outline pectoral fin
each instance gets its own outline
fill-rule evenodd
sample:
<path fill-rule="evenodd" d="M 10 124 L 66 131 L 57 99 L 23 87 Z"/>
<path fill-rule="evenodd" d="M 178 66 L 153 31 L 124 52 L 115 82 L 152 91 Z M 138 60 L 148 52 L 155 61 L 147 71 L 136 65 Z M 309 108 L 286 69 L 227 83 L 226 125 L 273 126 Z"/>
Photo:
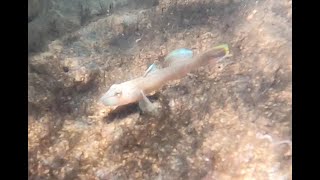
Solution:
<path fill-rule="evenodd" d="M 139 102 L 139 106 L 143 113 L 152 114 L 156 114 L 157 110 L 156 106 L 153 104 L 152 103 L 146 96 L 143 91 L 140 91 L 140 92 L 142 96 L 142 98 Z"/>

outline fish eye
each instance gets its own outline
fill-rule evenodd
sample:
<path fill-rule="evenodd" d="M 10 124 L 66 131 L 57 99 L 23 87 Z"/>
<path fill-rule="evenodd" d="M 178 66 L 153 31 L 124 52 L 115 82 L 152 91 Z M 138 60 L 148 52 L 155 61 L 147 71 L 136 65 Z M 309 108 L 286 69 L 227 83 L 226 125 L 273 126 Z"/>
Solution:
<path fill-rule="evenodd" d="M 121 92 L 115 92 L 115 96 L 121 97 L 119 96 L 121 96 Z"/>

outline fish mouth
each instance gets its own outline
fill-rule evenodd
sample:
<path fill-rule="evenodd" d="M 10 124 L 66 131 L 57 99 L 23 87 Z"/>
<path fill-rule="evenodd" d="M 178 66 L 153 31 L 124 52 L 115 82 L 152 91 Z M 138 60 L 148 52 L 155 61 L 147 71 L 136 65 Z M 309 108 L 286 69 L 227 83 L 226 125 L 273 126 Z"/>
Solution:
<path fill-rule="evenodd" d="M 119 98 L 115 96 L 111 96 L 107 94 L 103 95 L 99 100 L 99 102 L 106 106 L 115 106 L 119 104 Z"/>

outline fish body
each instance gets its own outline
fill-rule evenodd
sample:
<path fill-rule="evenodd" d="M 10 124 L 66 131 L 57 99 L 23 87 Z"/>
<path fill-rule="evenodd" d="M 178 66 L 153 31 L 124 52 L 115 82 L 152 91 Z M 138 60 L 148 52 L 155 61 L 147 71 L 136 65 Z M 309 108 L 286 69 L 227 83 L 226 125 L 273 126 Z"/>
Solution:
<path fill-rule="evenodd" d="M 168 64 L 168 66 L 160 69 L 152 68 L 144 75 L 135 79 L 131 80 L 118 84 L 113 84 L 107 92 L 100 97 L 100 102 L 107 106 L 119 106 L 131 103 L 137 102 L 144 99 L 144 94 L 147 95 L 151 93 L 160 89 L 164 85 L 170 81 L 180 79 L 184 77 L 189 73 L 194 70 L 202 66 L 209 64 L 215 63 L 225 58 L 226 57 L 230 56 L 229 51 L 228 45 L 223 45 L 217 46 L 201 54 L 194 57 L 192 51 L 184 48 L 173 51 L 166 56 L 165 60 Z"/>

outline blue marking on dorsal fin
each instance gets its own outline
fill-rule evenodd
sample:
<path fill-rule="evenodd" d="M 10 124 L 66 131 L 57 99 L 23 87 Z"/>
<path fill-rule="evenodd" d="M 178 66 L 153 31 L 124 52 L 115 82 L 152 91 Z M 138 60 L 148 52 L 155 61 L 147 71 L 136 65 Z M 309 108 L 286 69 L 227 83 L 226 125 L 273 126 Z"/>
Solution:
<path fill-rule="evenodd" d="M 190 59 L 193 57 L 193 51 L 190 49 L 184 48 L 180 48 L 175 50 L 174 50 L 167 55 L 164 60 L 167 66 L 170 66 L 174 64 L 180 63 L 180 61 L 182 61 Z"/>
<path fill-rule="evenodd" d="M 181 63 L 181 61 L 184 61 L 192 58 L 193 56 L 193 51 L 190 49 L 184 48 L 180 48 L 172 51 L 164 58 L 164 62 L 162 64 L 161 62 L 161 67 L 165 67 L 172 66 L 172 65 Z M 145 72 L 143 76 L 145 77 L 146 76 L 152 72 L 153 72 L 159 69 L 160 68 L 156 63 L 151 64 Z"/>
<path fill-rule="evenodd" d="M 150 65 L 146 71 L 143 76 L 145 77 L 146 76 L 152 72 L 153 72 L 159 68 L 157 67 L 156 63 L 154 63 Z"/>

